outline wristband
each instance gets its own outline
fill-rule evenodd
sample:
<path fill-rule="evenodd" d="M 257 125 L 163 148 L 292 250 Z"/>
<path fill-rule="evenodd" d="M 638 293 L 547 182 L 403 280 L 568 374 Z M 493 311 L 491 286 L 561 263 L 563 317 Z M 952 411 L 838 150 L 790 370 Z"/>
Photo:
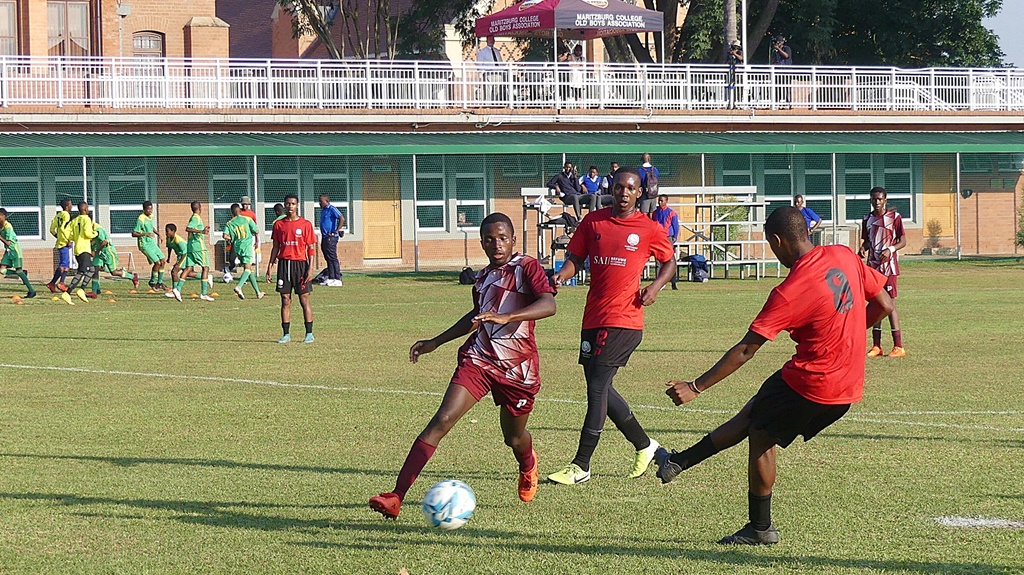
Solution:
<path fill-rule="evenodd" d="M 687 382 L 687 384 L 690 389 L 690 390 L 694 392 L 694 394 L 698 395 L 702 393 L 702 391 L 697 388 L 695 384 L 695 382 Z"/>

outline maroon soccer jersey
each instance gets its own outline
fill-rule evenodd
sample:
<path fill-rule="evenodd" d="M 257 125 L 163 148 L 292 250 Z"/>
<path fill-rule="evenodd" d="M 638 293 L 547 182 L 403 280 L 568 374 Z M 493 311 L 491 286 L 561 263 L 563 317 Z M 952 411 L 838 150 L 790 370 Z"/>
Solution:
<path fill-rule="evenodd" d="M 898 242 L 905 234 L 901 215 L 894 210 L 887 210 L 880 216 L 872 212 L 864 216 L 862 223 L 862 241 L 868 242 L 870 246 L 867 258 L 867 265 L 887 276 L 895 276 L 899 275 L 898 255 L 896 251 L 892 252 L 889 260 L 883 262 L 880 257 L 881 253 Z"/>
<path fill-rule="evenodd" d="M 280 245 L 278 258 L 283 260 L 306 261 L 308 255 L 315 255 L 317 240 L 311 222 L 301 217 L 293 221 L 284 218 L 275 222 L 273 226 L 272 239 Z"/>
<path fill-rule="evenodd" d="M 641 273 L 652 255 L 661 263 L 673 259 L 673 248 L 662 226 L 638 211 L 628 218 L 613 218 L 610 208 L 590 212 L 583 219 L 567 247 L 568 252 L 582 259 L 590 257 L 590 275 L 591 281 L 582 323 L 582 329 L 591 329 L 612 327 L 639 330 L 644 327 L 644 311 L 639 296 Z"/>
<path fill-rule="evenodd" d="M 877 296 L 885 284 L 885 276 L 868 267 L 846 246 L 818 246 L 797 260 L 786 279 L 772 290 L 767 301 L 748 329 L 772 341 L 780 331 L 788 331 L 792 340 L 796 342 L 796 353 L 782 368 L 782 377 L 791 388 L 805 398 L 820 404 L 850 404 L 862 399 L 865 370 L 865 356 L 863 349 L 867 300 Z"/>
<path fill-rule="evenodd" d="M 459 364 L 470 362 L 481 370 L 520 386 L 536 386 L 540 384 L 539 373 L 539 359 L 534 333 L 535 321 L 523 321 L 499 325 L 485 322 L 467 340 L 459 350 Z M 536 259 L 522 254 L 514 254 L 506 264 L 495 268 L 489 266 L 478 273 L 473 290 L 474 302 L 481 313 L 486 312 L 508 313 L 534 303 L 540 294 L 554 292 L 542 267 Z"/>

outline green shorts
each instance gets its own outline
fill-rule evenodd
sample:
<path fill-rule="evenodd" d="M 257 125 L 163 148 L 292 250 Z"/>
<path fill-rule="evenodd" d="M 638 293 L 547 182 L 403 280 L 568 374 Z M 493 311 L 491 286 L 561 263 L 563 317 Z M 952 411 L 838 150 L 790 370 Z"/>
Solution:
<path fill-rule="evenodd" d="M 150 264 L 154 264 L 159 261 L 165 259 L 165 257 L 161 249 L 155 244 L 146 243 L 139 246 L 140 249 Z"/>
<path fill-rule="evenodd" d="M 23 258 L 19 246 L 9 246 L 0 262 L 0 266 L 5 266 L 16 269 L 21 269 L 23 266 Z"/>
<path fill-rule="evenodd" d="M 97 270 L 111 273 L 119 267 L 119 260 L 116 254 L 102 254 L 94 256 L 93 265 Z"/>
<path fill-rule="evenodd" d="M 208 266 L 208 254 L 206 250 L 198 252 L 189 251 L 181 262 L 181 267 L 186 268 L 195 266 L 206 267 Z"/>
<path fill-rule="evenodd" d="M 254 263 L 255 259 L 255 255 L 254 251 L 236 251 L 234 255 L 241 265 L 248 265 Z"/>

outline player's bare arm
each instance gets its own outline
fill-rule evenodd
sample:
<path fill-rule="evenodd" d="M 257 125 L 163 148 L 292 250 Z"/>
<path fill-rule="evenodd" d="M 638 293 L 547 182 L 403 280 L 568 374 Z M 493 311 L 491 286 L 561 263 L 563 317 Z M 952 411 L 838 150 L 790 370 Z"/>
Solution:
<path fill-rule="evenodd" d="M 277 263 L 278 256 L 280 249 L 280 244 L 274 240 L 268 264 L 266 275 L 266 282 L 272 282 L 271 268 Z"/>
<path fill-rule="evenodd" d="M 879 255 L 879 259 L 884 262 L 890 260 L 893 254 L 897 251 L 901 249 L 906 246 L 906 236 L 904 235 L 898 239 L 896 243 L 882 251 Z"/>
<path fill-rule="evenodd" d="M 567 257 L 561 269 L 557 273 L 553 274 L 550 280 L 551 285 L 556 288 L 576 275 L 578 269 L 583 269 L 584 264 L 583 259 L 571 253 L 567 253 Z"/>
<path fill-rule="evenodd" d="M 419 356 L 433 351 L 442 345 L 452 340 L 466 336 L 476 330 L 479 324 L 474 318 L 479 314 L 479 308 L 475 308 L 463 316 L 454 324 L 442 333 L 429 340 L 421 340 L 414 343 L 410 350 L 410 361 L 416 364 Z"/>
<path fill-rule="evenodd" d="M 548 293 L 544 293 L 539 295 L 536 301 L 529 305 L 508 313 L 486 312 L 475 315 L 474 320 L 481 323 L 491 323 L 502 325 L 509 323 L 525 321 L 533 321 L 543 319 L 555 315 L 556 311 L 556 302 L 553 294 Z"/>
<path fill-rule="evenodd" d="M 714 366 L 692 382 L 682 381 L 671 381 L 666 384 L 668 388 L 665 393 L 673 400 L 675 405 L 680 405 L 696 398 L 698 394 L 711 387 L 737 370 L 754 356 L 767 339 L 752 331 L 748 331 L 741 341 L 728 350 Z"/>
<path fill-rule="evenodd" d="M 651 284 L 640 291 L 639 297 L 643 306 L 649 306 L 655 302 L 657 295 L 664 286 L 670 282 L 676 271 L 673 258 L 660 263 L 659 273 Z"/>
<path fill-rule="evenodd" d="M 866 328 L 871 329 L 874 325 L 890 315 L 895 308 L 893 300 L 883 288 L 875 297 L 869 299 L 866 311 Z"/>

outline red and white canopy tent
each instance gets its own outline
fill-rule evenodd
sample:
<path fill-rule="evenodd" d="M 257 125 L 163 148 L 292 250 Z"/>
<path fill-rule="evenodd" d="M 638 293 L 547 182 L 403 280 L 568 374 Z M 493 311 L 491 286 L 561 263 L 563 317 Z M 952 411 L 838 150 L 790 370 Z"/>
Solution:
<path fill-rule="evenodd" d="M 586 40 L 642 32 L 664 32 L 664 13 L 647 9 L 619 0 L 524 0 L 503 10 L 476 20 L 475 29 L 476 36 L 553 37 L 556 50 L 560 31 L 563 39 Z M 664 33 L 661 37 L 662 47 L 661 54 L 664 59 Z"/>

